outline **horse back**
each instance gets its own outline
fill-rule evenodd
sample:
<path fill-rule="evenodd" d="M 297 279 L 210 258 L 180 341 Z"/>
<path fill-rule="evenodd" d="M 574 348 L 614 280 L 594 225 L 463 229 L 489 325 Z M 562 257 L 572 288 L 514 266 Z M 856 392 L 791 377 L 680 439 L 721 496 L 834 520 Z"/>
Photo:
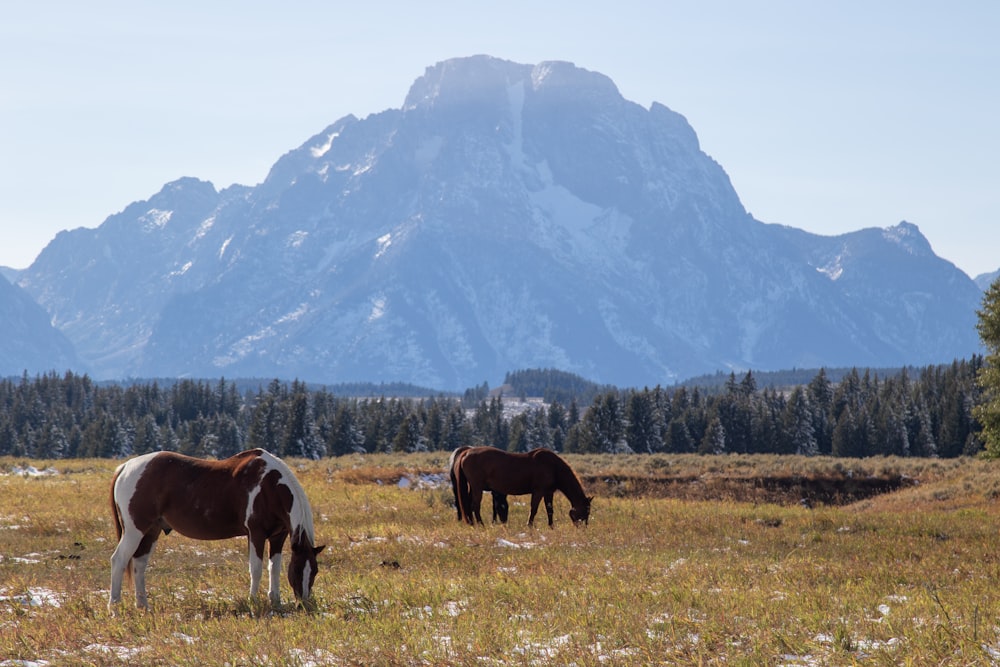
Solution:
<path fill-rule="evenodd" d="M 464 453 L 459 462 L 463 473 L 471 485 L 482 489 L 487 488 L 506 495 L 520 495 L 550 491 L 554 485 L 554 477 L 551 469 L 542 462 L 541 466 L 530 454 L 508 452 L 492 447 L 474 447 Z"/>
<path fill-rule="evenodd" d="M 146 532 L 156 528 L 173 529 L 186 536 L 196 539 L 222 539 L 246 534 L 253 489 L 259 484 L 265 463 L 257 450 L 251 450 L 220 461 L 198 459 L 171 452 L 160 452 L 136 458 L 124 464 L 115 481 L 113 494 L 118 507 L 127 512 L 139 531 Z"/>

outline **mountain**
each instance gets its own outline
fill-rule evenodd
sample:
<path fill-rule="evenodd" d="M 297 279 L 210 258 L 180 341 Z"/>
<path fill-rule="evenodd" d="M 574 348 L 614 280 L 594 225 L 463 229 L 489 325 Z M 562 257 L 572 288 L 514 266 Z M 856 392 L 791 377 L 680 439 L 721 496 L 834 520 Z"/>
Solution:
<path fill-rule="evenodd" d="M 1000 269 L 994 272 L 981 274 L 975 277 L 974 282 L 985 292 L 995 280 L 1000 277 Z"/>
<path fill-rule="evenodd" d="M 79 367 L 80 363 L 69 340 L 51 325 L 47 313 L 22 289 L 10 283 L 6 277 L 0 276 L 0 320 L 3 324 L 3 342 L 0 346 L 0 377 L 20 375 L 25 372 L 36 374 L 56 370 L 63 371 Z"/>
<path fill-rule="evenodd" d="M 384 381 L 457 389 L 497 380 L 514 368 L 556 368 L 600 382 L 628 386 L 662 383 L 721 369 L 923 364 L 948 361 L 979 351 L 974 323 L 981 291 L 962 271 L 934 255 L 918 228 L 908 223 L 828 238 L 758 221 L 746 212 L 722 167 L 703 152 L 687 119 L 657 102 L 647 109 L 623 98 L 610 78 L 561 61 L 527 65 L 477 55 L 437 63 L 413 83 L 401 108 L 338 120 L 280 158 L 260 185 L 217 190 L 209 183 L 185 177 L 108 218 L 100 227 L 60 233 L 20 277 L 19 284 L 42 304 L 96 376 L 270 376 L 327 382 Z"/>
<path fill-rule="evenodd" d="M 4 266 L 0 266 L 0 277 L 4 278 L 10 283 L 16 283 L 20 274 L 19 270 Z"/>

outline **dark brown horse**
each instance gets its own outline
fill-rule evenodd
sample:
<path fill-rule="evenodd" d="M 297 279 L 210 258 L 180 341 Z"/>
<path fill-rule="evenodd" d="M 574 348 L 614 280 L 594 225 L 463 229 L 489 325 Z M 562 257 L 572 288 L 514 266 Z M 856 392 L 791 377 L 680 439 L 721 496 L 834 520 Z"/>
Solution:
<path fill-rule="evenodd" d="M 265 450 L 253 449 L 219 461 L 197 459 L 170 452 L 156 452 L 131 459 L 117 468 L 112 481 L 111 506 L 119 542 L 112 556 L 110 607 L 120 601 L 123 576 L 129 575 L 134 578 L 136 605 L 148 609 L 145 582 L 145 571 L 151 552 L 160 535 L 174 530 L 193 539 L 213 540 L 242 536 L 248 537 L 251 581 L 250 597 L 257 595 L 261 578 L 265 543 L 269 548 L 269 599 L 274 606 L 280 604 L 279 583 L 283 544 L 290 537 L 292 550 L 288 570 L 288 580 L 297 599 L 309 599 L 317 571 L 317 556 L 323 547 L 313 547 L 315 538 L 312 512 L 303 488 L 285 463 Z"/>
<path fill-rule="evenodd" d="M 531 494 L 531 508 L 527 525 L 532 526 L 540 501 L 544 499 L 550 528 L 553 524 L 553 499 L 555 491 L 561 491 L 571 503 L 570 518 L 575 524 L 588 522 L 592 498 L 586 495 L 578 478 L 569 465 L 553 451 L 542 448 L 525 453 L 509 453 L 493 447 L 476 447 L 463 452 L 458 461 L 458 474 L 459 498 L 465 520 L 469 523 L 482 523 L 480 511 L 483 490 L 488 489 L 507 495 Z"/>
<path fill-rule="evenodd" d="M 448 469 L 452 486 L 458 522 L 463 520 L 462 502 L 459 496 L 460 491 L 458 481 L 460 457 L 472 448 L 468 446 L 462 446 L 455 449 L 450 456 Z M 493 522 L 506 523 L 508 519 L 509 507 L 506 495 L 491 491 L 493 510 Z M 464 491 L 468 495 L 466 484 Z"/>

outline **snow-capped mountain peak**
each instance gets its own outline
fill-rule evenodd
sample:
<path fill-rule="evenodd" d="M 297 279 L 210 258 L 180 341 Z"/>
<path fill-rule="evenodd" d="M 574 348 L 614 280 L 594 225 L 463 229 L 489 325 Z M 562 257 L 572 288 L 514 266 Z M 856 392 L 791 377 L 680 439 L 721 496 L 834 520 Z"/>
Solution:
<path fill-rule="evenodd" d="M 478 55 L 436 63 L 413 83 L 401 108 L 333 122 L 278 159 L 261 185 L 216 191 L 210 183 L 184 178 L 109 218 L 98 229 L 62 233 L 19 278 L 19 284 L 42 304 L 96 376 L 273 376 L 320 381 L 401 381 L 456 390 L 499 379 L 512 368 L 554 367 L 618 385 L 658 384 L 717 369 L 916 364 L 950 360 L 977 351 L 974 316 L 980 292 L 964 274 L 934 254 L 917 228 L 907 223 L 828 238 L 757 221 L 747 214 L 722 167 L 700 150 L 696 134 L 683 116 L 656 102 L 648 109 L 624 99 L 611 79 L 560 60 L 528 65 Z"/>

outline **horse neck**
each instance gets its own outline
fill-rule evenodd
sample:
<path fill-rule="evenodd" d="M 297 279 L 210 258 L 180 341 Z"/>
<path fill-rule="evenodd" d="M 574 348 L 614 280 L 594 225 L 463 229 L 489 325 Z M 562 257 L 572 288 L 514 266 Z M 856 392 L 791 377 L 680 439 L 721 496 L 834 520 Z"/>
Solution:
<path fill-rule="evenodd" d="M 290 534 L 294 545 L 308 547 L 310 548 L 314 546 L 313 542 L 312 531 L 300 526 L 296 528 L 294 527 Z"/>
<path fill-rule="evenodd" d="M 314 540 L 314 530 L 313 519 L 310 506 L 303 492 L 294 494 L 293 511 L 289 515 L 290 533 L 293 540 L 300 543 L 304 543 L 308 546 L 313 546 Z"/>
<path fill-rule="evenodd" d="M 283 484 L 291 491 L 293 500 L 291 510 L 287 515 L 286 519 L 290 536 L 294 542 L 305 542 L 308 546 L 313 546 L 315 539 L 313 518 L 311 508 L 303 487 L 289 467 L 282 461 L 268 454 L 272 466 L 281 471 L 281 479 L 279 483 Z"/>
<path fill-rule="evenodd" d="M 561 459 L 556 459 L 556 479 L 557 487 L 567 498 L 574 507 L 581 505 L 585 502 L 586 496 L 581 483 L 576 475 L 565 461 Z"/>

